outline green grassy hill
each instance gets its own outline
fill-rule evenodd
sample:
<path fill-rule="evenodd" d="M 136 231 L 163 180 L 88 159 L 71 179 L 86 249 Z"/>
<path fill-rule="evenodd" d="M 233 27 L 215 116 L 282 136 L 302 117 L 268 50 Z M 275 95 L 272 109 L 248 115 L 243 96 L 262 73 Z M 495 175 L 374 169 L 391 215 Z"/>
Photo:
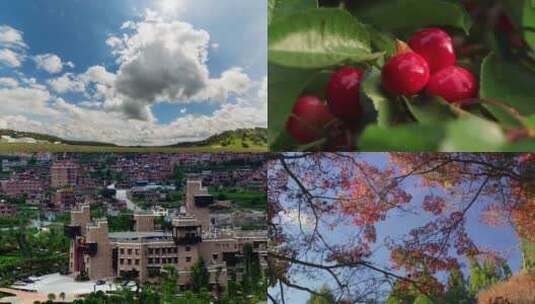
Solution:
<path fill-rule="evenodd" d="M 224 148 L 226 147 L 231 149 L 250 148 L 258 148 L 267 146 L 267 128 L 255 128 L 253 129 L 240 129 L 224 132 L 210 137 L 205 140 L 196 142 L 185 142 L 170 146 L 172 147 L 203 147 Z"/>
<path fill-rule="evenodd" d="M 86 141 L 80 141 L 66 140 L 59 137 L 37 133 L 31 132 L 27 132 L 19 131 L 4 129 L 0 129 L 0 136 L 9 136 L 12 138 L 32 138 L 39 141 L 46 141 L 50 143 L 60 142 L 60 143 L 68 145 L 98 146 L 114 147 L 117 145 L 107 143 Z"/>
<path fill-rule="evenodd" d="M 43 143 L 0 143 L 0 151 L 49 152 L 169 152 L 222 152 L 226 151 L 233 152 L 256 152 L 267 151 L 267 128 L 255 128 L 253 129 L 239 129 L 231 131 L 227 131 L 220 134 L 214 135 L 204 140 L 195 142 L 187 142 L 161 147 L 156 146 L 146 147 L 139 146 L 135 147 L 119 146 L 110 143 L 77 141 L 67 140 L 54 136 L 30 132 L 23 132 L 11 130 L 0 129 L 0 136 L 9 136 L 13 138 L 32 138 L 38 141 L 47 141 Z"/>

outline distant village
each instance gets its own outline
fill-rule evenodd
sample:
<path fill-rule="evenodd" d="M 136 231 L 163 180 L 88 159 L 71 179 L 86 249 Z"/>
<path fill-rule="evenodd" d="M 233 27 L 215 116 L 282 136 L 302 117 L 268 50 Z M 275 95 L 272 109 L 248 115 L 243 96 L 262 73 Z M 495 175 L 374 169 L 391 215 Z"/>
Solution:
<path fill-rule="evenodd" d="M 232 186 L 247 191 L 266 191 L 266 175 L 263 163 L 264 155 L 260 154 L 213 153 L 207 154 L 126 154 L 59 154 L 45 153 L 23 154 L 1 154 L 0 193 L 4 197 L 0 203 L 0 217 L 16 216 L 17 206 L 8 202 L 10 198 L 24 199 L 26 206 L 32 206 L 51 217 L 58 212 L 70 211 L 75 206 L 89 202 L 93 204 L 101 203 L 106 204 L 108 212 L 115 213 L 119 210 L 128 207 L 126 196 L 114 199 L 118 188 L 128 191 L 130 199 L 140 201 L 161 217 L 179 213 L 178 208 L 167 208 L 163 203 L 171 200 L 173 195 L 181 186 L 181 182 L 173 175 L 179 167 L 187 168 L 179 178 L 185 179 L 189 175 L 199 176 L 205 186 Z M 229 202 L 222 200 L 217 206 L 222 208 L 231 207 Z M 231 166 L 221 166 L 227 163 Z"/>

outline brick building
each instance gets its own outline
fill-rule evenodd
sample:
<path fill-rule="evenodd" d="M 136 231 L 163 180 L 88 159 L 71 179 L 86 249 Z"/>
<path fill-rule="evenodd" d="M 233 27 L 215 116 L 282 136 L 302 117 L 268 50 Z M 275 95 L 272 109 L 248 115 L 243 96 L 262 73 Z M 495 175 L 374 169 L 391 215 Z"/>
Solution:
<path fill-rule="evenodd" d="M 73 187 L 77 185 L 78 177 L 78 169 L 79 171 L 78 165 L 73 162 L 69 160 L 61 160 L 53 163 L 50 169 L 51 187 L 56 188 L 69 187 Z"/>
<path fill-rule="evenodd" d="M 76 192 L 71 188 L 62 188 L 53 193 L 51 201 L 53 206 L 54 206 L 54 209 L 58 211 L 62 211 L 69 210 L 76 205 L 77 200 L 76 196 Z"/>
<path fill-rule="evenodd" d="M 179 285 L 186 288 L 190 283 L 190 268 L 202 257 L 206 263 L 210 274 L 210 287 L 226 287 L 229 280 L 239 280 L 242 272 L 241 262 L 244 252 L 244 245 L 250 244 L 262 267 L 266 267 L 267 249 L 267 231 L 248 231 L 213 229 L 209 206 L 215 202 L 202 185 L 201 179 L 191 179 L 186 182 L 185 205 L 185 212 L 172 218 L 172 231 L 154 231 L 154 215 L 150 213 L 134 213 L 134 231 L 109 233 L 106 220 L 91 221 L 89 205 L 71 212 L 71 224 L 65 227 L 66 234 L 71 238 L 70 261 L 69 270 L 75 274 L 85 272 L 91 280 L 108 279 L 127 274 L 133 275 L 143 282 L 150 281 L 158 275 L 164 265 L 172 265 L 179 271 Z"/>
<path fill-rule="evenodd" d="M 15 216 L 17 212 L 15 207 L 12 206 L 5 203 L 0 202 L 0 217 L 8 217 Z"/>

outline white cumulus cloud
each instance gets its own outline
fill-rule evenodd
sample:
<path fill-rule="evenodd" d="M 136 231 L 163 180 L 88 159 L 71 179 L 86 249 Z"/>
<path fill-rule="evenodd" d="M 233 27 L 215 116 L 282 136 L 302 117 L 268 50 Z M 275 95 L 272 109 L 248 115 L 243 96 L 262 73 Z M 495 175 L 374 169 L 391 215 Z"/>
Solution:
<path fill-rule="evenodd" d="M 17 87 L 19 83 L 17 79 L 9 77 L 0 77 L 0 87 L 6 87 L 10 88 Z"/>
<path fill-rule="evenodd" d="M 2 64 L 6 65 L 10 67 L 17 68 L 21 66 L 24 59 L 24 55 L 11 50 L 12 49 L 0 49 L 0 64 Z"/>
<path fill-rule="evenodd" d="M 60 77 L 48 80 L 47 82 L 53 89 L 55 91 L 59 93 L 78 92 L 85 92 L 86 87 L 84 82 L 77 77 L 72 73 L 65 73 Z"/>
<path fill-rule="evenodd" d="M 149 106 L 156 102 L 163 101 L 181 103 L 209 100 L 223 102 L 232 94 L 240 94 L 246 91 L 251 81 L 247 75 L 239 68 L 232 68 L 223 72 L 220 78 L 211 78 L 207 65 L 208 53 L 210 46 L 210 35 L 206 31 L 194 28 L 191 24 L 178 21 L 164 21 L 148 10 L 143 21 L 126 23 L 122 26 L 133 30 L 133 33 L 120 36 L 112 36 L 107 39 L 107 43 L 117 57 L 117 61 L 120 65 L 116 74 L 114 89 L 122 101 L 115 105 L 117 110 L 122 111 L 127 117 L 142 120 L 150 120 L 151 115 Z"/>
<path fill-rule="evenodd" d="M 65 66 L 73 68 L 74 64 L 70 61 L 66 62 L 63 62 L 60 57 L 54 54 L 40 54 L 42 55 L 37 55 L 33 58 L 36 64 L 37 68 L 47 71 L 48 73 L 55 74 L 61 72 Z"/>
<path fill-rule="evenodd" d="M 26 48 L 27 46 L 23 39 L 22 34 L 22 32 L 15 29 L 9 26 L 5 25 L 0 25 L 0 46 L 11 48 Z"/>

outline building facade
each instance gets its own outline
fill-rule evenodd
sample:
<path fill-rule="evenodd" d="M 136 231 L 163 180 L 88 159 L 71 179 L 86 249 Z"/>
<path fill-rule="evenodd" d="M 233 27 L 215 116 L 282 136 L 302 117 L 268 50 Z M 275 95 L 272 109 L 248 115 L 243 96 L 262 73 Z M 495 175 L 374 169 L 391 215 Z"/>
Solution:
<path fill-rule="evenodd" d="M 77 186 L 78 174 L 79 169 L 77 164 L 69 160 L 59 160 L 54 162 L 50 168 L 51 184 L 51 188 L 73 187 Z"/>
<path fill-rule="evenodd" d="M 0 217 L 11 217 L 16 215 L 17 213 L 17 212 L 16 208 L 8 204 L 0 202 Z"/>
<path fill-rule="evenodd" d="M 132 276 L 142 282 L 150 281 L 156 278 L 165 265 L 173 265 L 179 273 L 179 284 L 186 288 L 190 283 L 190 269 L 201 257 L 205 262 L 210 274 L 210 287 L 226 287 L 229 280 L 239 280 L 242 273 L 241 261 L 244 254 L 244 246 L 249 245 L 263 268 L 267 267 L 267 231 L 224 230 L 215 228 L 210 212 L 210 207 L 215 201 L 203 186 L 200 179 L 187 179 L 184 201 L 184 212 L 173 218 L 171 231 L 155 231 L 153 212 L 134 214 L 134 231 L 109 233 L 106 220 L 90 220 L 90 207 L 86 205 L 71 211 L 71 224 L 65 227 L 65 232 L 71 239 L 70 259 L 69 270 L 76 275 L 84 273 L 92 280 L 108 279 L 120 276 Z"/>

